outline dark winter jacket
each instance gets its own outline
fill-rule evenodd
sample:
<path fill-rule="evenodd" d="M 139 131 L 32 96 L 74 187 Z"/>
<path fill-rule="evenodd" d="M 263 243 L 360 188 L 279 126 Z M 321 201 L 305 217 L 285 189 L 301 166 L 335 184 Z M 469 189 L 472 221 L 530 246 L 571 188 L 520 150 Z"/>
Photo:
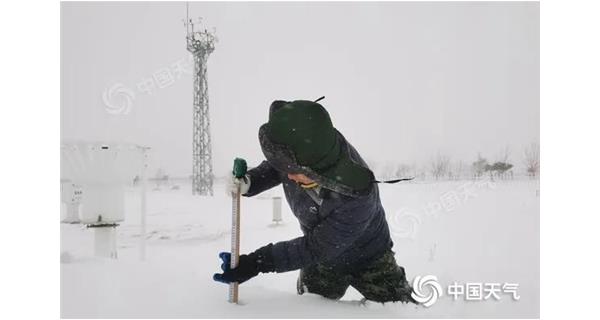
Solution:
<path fill-rule="evenodd" d="M 287 173 L 278 170 L 267 161 L 263 161 L 259 166 L 248 171 L 251 183 L 249 191 L 243 196 L 252 196 L 282 184 L 288 204 L 299 222 L 304 235 L 295 239 L 279 242 L 273 245 L 272 249 L 275 271 L 280 272 L 295 270 L 319 263 L 333 267 L 343 272 L 352 272 L 381 256 L 394 245 L 391 240 L 384 210 L 381 204 L 378 187 L 374 182 L 366 191 L 359 194 L 332 191 L 336 186 L 322 187 L 319 191 L 317 199 L 312 199 L 307 190 L 287 178 Z M 344 150 L 352 161 L 367 168 L 366 163 L 355 150 L 338 131 L 338 137 Z"/>

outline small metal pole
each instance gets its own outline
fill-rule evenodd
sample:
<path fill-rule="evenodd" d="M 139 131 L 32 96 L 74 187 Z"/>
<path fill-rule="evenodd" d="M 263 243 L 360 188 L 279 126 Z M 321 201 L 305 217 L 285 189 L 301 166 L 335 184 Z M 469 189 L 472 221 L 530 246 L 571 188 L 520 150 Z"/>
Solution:
<path fill-rule="evenodd" d="M 145 262 L 146 258 L 146 210 L 147 212 L 146 205 L 146 199 L 147 181 L 146 177 L 147 161 L 147 154 L 146 149 L 143 149 L 143 162 L 141 178 L 141 208 L 140 231 L 140 260 Z"/>
<path fill-rule="evenodd" d="M 95 256 L 108 258 L 115 259 L 117 258 L 116 239 L 116 226 L 100 226 L 94 228 L 94 239 Z"/>
<path fill-rule="evenodd" d="M 278 224 L 282 222 L 281 201 L 281 197 L 273 197 L 273 214 L 272 219 L 273 223 Z"/>

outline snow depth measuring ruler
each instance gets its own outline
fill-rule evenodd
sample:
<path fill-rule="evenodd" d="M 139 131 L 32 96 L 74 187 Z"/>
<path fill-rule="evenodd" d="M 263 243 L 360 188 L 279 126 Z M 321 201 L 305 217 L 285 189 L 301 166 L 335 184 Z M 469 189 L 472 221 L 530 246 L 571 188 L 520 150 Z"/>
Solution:
<path fill-rule="evenodd" d="M 240 243 L 240 201 L 241 203 L 240 184 L 239 179 L 243 178 L 247 170 L 247 164 L 245 160 L 240 158 L 234 158 L 233 175 L 237 178 L 235 181 L 235 191 L 232 195 L 232 221 L 231 244 L 231 264 L 230 266 L 232 269 L 237 267 L 239 259 Z M 230 283 L 229 290 L 229 303 L 238 303 L 238 282 Z"/>

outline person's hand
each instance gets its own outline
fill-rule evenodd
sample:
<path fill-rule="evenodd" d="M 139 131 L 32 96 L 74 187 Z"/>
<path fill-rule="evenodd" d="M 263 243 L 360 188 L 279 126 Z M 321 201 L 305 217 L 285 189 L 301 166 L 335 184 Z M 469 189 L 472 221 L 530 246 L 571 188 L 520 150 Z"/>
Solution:
<path fill-rule="evenodd" d="M 220 274 L 217 273 L 213 275 L 213 280 L 224 283 L 228 284 L 233 282 L 242 283 L 258 275 L 259 273 L 255 262 L 247 255 L 241 255 L 239 258 L 238 265 L 235 269 L 231 269 L 231 254 L 228 252 L 222 252 L 218 255 L 222 260 L 221 268 L 224 273 Z"/>
<path fill-rule="evenodd" d="M 256 276 L 261 272 L 270 272 L 274 271 L 272 255 L 271 251 L 272 243 L 248 255 L 240 255 L 237 268 L 231 269 L 231 254 L 228 252 L 222 252 L 218 255 L 222 261 L 221 268 L 224 273 L 217 273 L 213 275 L 213 280 L 228 284 L 233 282 L 242 283 Z"/>
<path fill-rule="evenodd" d="M 227 178 L 226 184 L 227 183 L 225 190 L 228 196 L 229 195 L 230 196 L 236 192 L 237 192 L 237 183 L 239 183 L 240 187 L 240 195 L 247 193 L 250 187 L 250 176 L 246 174 L 246 175 L 240 178 L 236 178 L 233 174 L 229 174 L 231 175 Z"/>

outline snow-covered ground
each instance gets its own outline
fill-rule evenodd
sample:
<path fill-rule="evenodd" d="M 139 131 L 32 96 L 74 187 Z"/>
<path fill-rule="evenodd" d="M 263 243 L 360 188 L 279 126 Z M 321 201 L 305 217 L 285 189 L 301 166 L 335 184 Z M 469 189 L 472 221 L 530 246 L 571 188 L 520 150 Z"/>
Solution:
<path fill-rule="evenodd" d="M 213 281 L 211 276 L 219 270 L 218 252 L 229 250 L 231 200 L 224 193 L 222 184 L 215 184 L 215 197 L 192 196 L 189 184 L 176 191 L 166 187 L 161 190 L 148 190 L 147 260 L 139 261 L 139 246 L 139 189 L 128 189 L 126 199 L 126 220 L 118 229 L 118 260 L 95 258 L 93 254 L 93 231 L 79 225 L 61 224 L 61 314 L 65 318 L 115 317 L 174 318 L 223 318 L 227 317 L 296 318 L 314 317 L 366 318 L 383 317 L 387 318 L 508 317 L 530 318 L 539 316 L 539 181 L 532 180 L 488 181 L 466 181 L 418 182 L 380 186 L 381 195 L 395 243 L 396 260 L 406 269 L 409 280 L 418 275 L 436 275 L 444 291 L 453 283 L 518 283 L 518 302 L 505 292 L 499 293 L 499 301 L 493 297 L 479 301 L 466 301 L 464 295 L 455 300 L 446 292 L 429 308 L 398 303 L 379 304 L 372 302 L 360 304 L 360 294 L 350 287 L 342 301 L 331 301 L 312 294 L 297 296 L 295 286 L 297 272 L 261 275 L 240 286 L 240 306 L 227 303 L 227 286 Z M 300 235 L 299 225 L 283 200 L 283 224 L 275 226 L 271 224 L 272 204 L 271 197 L 283 194 L 279 187 L 254 198 L 242 198 L 242 252 L 251 251 L 267 243 L 290 239 Z"/>

